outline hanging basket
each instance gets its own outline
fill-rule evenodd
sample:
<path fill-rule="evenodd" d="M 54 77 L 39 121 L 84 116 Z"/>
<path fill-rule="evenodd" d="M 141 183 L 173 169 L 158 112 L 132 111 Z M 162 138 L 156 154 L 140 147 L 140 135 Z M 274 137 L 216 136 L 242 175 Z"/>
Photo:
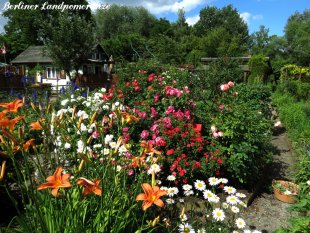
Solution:
<path fill-rule="evenodd" d="M 298 190 L 299 186 L 296 184 L 292 182 L 283 180 L 273 180 L 272 183 L 273 190 L 275 198 L 283 202 L 292 204 L 297 202 Z"/>

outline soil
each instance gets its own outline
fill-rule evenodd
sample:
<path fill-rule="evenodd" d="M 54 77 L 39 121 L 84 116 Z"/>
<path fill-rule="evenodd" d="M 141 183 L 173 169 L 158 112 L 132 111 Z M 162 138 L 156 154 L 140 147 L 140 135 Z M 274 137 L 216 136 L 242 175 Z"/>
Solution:
<path fill-rule="evenodd" d="M 274 146 L 275 150 L 272 163 L 264 170 L 263 181 L 258 186 L 258 190 L 243 216 L 247 224 L 247 228 L 260 230 L 264 233 L 270 233 L 281 227 L 285 227 L 289 226 L 288 219 L 294 215 L 293 211 L 289 213 L 288 208 L 291 204 L 284 203 L 276 199 L 273 194 L 271 184 L 273 179 L 292 180 L 294 176 L 295 170 L 296 159 L 286 132 L 284 127 L 280 127 L 275 129 L 272 138 L 272 145 Z"/>

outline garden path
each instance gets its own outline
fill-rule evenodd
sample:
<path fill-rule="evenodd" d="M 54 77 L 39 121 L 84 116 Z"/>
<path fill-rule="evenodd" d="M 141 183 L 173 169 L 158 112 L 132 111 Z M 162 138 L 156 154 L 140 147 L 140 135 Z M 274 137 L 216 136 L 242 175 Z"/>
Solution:
<path fill-rule="evenodd" d="M 285 133 L 285 128 L 275 128 L 272 138 L 272 144 L 275 149 L 273 156 L 273 162 L 266 169 L 263 176 L 263 182 L 259 185 L 259 189 L 257 195 L 246 211 L 244 216 L 243 216 L 247 223 L 247 227 L 251 229 L 256 229 L 261 231 L 264 233 L 270 233 L 279 228 L 280 227 L 288 227 L 288 219 L 294 214 L 286 209 L 291 205 L 289 204 L 281 202 L 274 198 L 271 186 L 271 183 L 273 179 L 293 180 L 296 159 L 286 132 Z"/>

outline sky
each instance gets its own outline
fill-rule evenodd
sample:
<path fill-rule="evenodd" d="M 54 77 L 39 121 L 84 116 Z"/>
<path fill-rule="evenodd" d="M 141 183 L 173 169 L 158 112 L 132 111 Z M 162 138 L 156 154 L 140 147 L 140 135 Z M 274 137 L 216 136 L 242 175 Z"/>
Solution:
<path fill-rule="evenodd" d="M 284 30 L 288 17 L 297 12 L 301 13 L 306 9 L 310 10 L 310 0 L 88 0 L 89 3 L 94 11 L 102 5 L 109 4 L 118 4 L 130 6 L 142 6 L 146 8 L 154 15 L 158 18 L 165 18 L 173 22 L 177 19 L 177 13 L 178 9 L 183 9 L 185 12 L 186 19 L 189 24 L 192 25 L 199 20 L 199 13 L 201 9 L 210 6 L 214 6 L 220 9 L 230 4 L 237 10 L 240 15 L 248 25 L 250 34 L 258 31 L 261 25 L 264 25 L 269 31 L 269 36 L 273 35 L 284 36 Z M 3 33 L 3 27 L 7 21 L 1 14 L 0 16 L 0 33 Z M 0 14 L 3 12 L 4 5 L 9 1 L 7 0 L 0 0 Z M 63 1 L 59 0 L 59 4 Z"/>

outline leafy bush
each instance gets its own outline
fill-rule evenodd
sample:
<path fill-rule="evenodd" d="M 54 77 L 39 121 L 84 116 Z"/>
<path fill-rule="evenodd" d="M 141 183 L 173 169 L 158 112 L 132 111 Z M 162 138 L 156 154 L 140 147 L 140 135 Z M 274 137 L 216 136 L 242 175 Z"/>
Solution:
<path fill-rule="evenodd" d="M 265 56 L 262 54 L 256 54 L 258 55 L 253 55 L 250 60 L 248 65 L 251 72 L 249 77 L 248 79 L 248 83 L 253 84 L 266 83 L 267 81 L 269 71 L 269 67 L 267 64 L 267 62 Z"/>
<path fill-rule="evenodd" d="M 285 80 L 281 81 L 281 83 L 278 88 L 278 90 L 284 93 L 287 92 L 289 93 L 299 101 L 303 100 L 308 101 L 306 100 L 310 100 L 310 83 L 304 82 L 300 81 L 302 80 L 297 80 L 289 79 L 287 80 Z"/>
<path fill-rule="evenodd" d="M 270 117 L 270 90 L 261 86 L 251 87 L 247 87 L 244 85 L 237 86 L 223 92 L 222 96 L 217 103 L 218 108 L 213 117 L 213 124 L 225 133 L 221 141 L 222 150 L 225 158 L 224 166 L 230 177 L 234 177 L 235 181 L 249 185 L 257 181 L 262 170 L 271 159 L 271 155 L 269 151 L 270 147 L 271 128 Z M 256 94 L 261 91 L 261 94 Z M 250 98 L 255 96 L 255 98 Z"/>

